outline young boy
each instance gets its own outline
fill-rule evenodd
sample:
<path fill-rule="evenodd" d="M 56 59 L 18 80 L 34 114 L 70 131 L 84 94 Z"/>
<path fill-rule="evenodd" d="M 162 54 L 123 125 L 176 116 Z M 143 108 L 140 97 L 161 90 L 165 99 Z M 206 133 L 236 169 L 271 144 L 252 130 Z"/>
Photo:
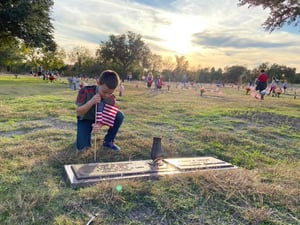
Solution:
<path fill-rule="evenodd" d="M 119 75 L 114 71 L 110 70 L 106 70 L 101 73 L 99 80 L 97 81 L 97 85 L 87 86 L 84 87 L 79 91 L 76 102 L 77 108 L 77 139 L 76 143 L 77 145 L 77 149 L 81 151 L 91 147 L 91 135 L 92 131 L 97 133 L 103 125 L 95 122 L 95 108 L 97 103 L 103 102 L 110 105 L 115 105 L 115 98 L 113 94 L 114 90 L 118 87 L 120 80 Z M 115 144 L 114 140 L 121 125 L 123 121 L 124 117 L 123 113 L 120 111 L 118 111 L 115 118 L 113 127 L 110 127 L 107 132 L 104 139 L 103 146 L 109 148 L 114 151 L 119 151 L 120 147 Z"/>

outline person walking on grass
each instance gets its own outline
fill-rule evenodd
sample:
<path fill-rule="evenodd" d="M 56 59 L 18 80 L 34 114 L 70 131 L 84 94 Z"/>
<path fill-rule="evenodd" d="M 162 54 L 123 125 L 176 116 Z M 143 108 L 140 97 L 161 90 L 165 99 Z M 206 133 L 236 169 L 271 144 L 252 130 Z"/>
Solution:
<path fill-rule="evenodd" d="M 119 75 L 115 71 L 109 70 L 104 70 L 97 81 L 97 85 L 85 86 L 79 90 L 76 102 L 77 108 L 76 110 L 77 114 L 77 138 L 76 142 L 77 150 L 82 151 L 91 147 L 91 136 L 92 132 L 98 132 L 103 125 L 95 122 L 96 105 L 101 102 L 110 105 L 115 106 L 115 97 L 113 93 L 118 86 L 120 82 Z M 115 117 L 114 121 L 113 126 L 108 129 L 107 133 L 104 138 L 103 146 L 110 149 L 114 151 L 119 151 L 120 147 L 114 143 L 115 138 L 124 119 L 124 115 L 119 109 Z"/>
<path fill-rule="evenodd" d="M 273 76 L 272 81 L 270 86 L 270 90 L 268 94 L 269 96 L 272 92 L 272 96 L 276 95 L 275 94 L 275 92 L 277 85 L 276 87 L 277 83 L 276 80 Z"/>
<path fill-rule="evenodd" d="M 285 80 L 283 84 L 284 95 L 285 93 L 286 95 L 286 91 L 288 86 L 287 80 Z"/>
<path fill-rule="evenodd" d="M 147 84 L 147 87 L 150 89 L 152 85 L 153 81 L 153 77 L 152 72 L 149 72 L 147 78 L 147 82 L 146 80 Z"/>
<path fill-rule="evenodd" d="M 254 90 L 259 91 L 260 97 L 261 100 L 265 99 L 264 98 L 265 93 L 266 94 L 267 83 L 268 77 L 264 70 L 262 69 L 260 72 L 260 73 L 256 81 L 256 89 Z"/>
<path fill-rule="evenodd" d="M 156 82 L 156 88 L 158 89 L 162 89 L 163 83 L 162 79 L 160 75 L 158 75 Z"/>

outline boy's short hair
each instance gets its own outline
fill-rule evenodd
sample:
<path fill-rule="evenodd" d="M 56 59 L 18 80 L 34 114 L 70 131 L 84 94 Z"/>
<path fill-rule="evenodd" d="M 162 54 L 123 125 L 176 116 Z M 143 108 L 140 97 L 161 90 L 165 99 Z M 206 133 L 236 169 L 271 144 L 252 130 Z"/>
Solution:
<path fill-rule="evenodd" d="M 116 89 L 119 84 L 120 80 L 118 73 L 112 70 L 106 70 L 102 72 L 99 79 L 99 84 L 101 85 L 106 84 L 109 89 Z"/>

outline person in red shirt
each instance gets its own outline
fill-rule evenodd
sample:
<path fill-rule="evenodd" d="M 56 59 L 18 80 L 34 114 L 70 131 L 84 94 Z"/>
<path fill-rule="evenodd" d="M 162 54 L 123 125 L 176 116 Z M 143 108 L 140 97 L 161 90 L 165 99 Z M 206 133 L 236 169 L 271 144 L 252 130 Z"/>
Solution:
<path fill-rule="evenodd" d="M 147 87 L 150 88 L 151 88 L 153 81 L 153 76 L 151 72 L 150 71 L 147 77 Z"/>
<path fill-rule="evenodd" d="M 156 83 L 156 88 L 158 89 L 162 89 L 163 82 L 160 76 L 158 76 Z"/>
<path fill-rule="evenodd" d="M 260 72 L 260 73 L 256 81 L 256 90 L 259 91 L 262 101 L 264 98 L 264 96 L 266 92 L 265 90 L 267 87 L 268 76 L 267 75 L 263 69 Z"/>

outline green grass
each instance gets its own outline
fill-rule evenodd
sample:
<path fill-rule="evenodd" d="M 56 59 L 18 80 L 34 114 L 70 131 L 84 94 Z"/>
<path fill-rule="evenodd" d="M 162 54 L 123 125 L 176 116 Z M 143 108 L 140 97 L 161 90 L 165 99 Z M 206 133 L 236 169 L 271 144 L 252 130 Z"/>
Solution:
<path fill-rule="evenodd" d="M 94 224 L 168 225 L 185 224 L 279 224 L 299 224 L 300 206 L 300 98 L 294 99 L 292 95 L 284 95 L 279 98 L 267 96 L 263 102 L 245 94 L 245 90 L 228 87 L 217 89 L 213 86 L 206 85 L 207 91 L 200 98 L 200 86 L 189 90 L 177 88 L 173 85 L 170 92 L 159 92 L 149 91 L 142 82 L 125 83 L 124 97 L 117 97 L 117 104 L 126 116 L 116 141 L 123 148 L 119 154 L 111 153 L 99 148 L 97 162 L 105 162 L 149 159 L 151 150 L 153 137 L 162 136 L 162 146 L 166 157 L 177 157 L 212 156 L 229 162 L 240 167 L 234 170 L 210 171 L 190 174 L 162 177 L 158 179 L 138 179 L 101 182 L 95 185 L 83 188 L 72 188 L 65 182 L 63 174 L 63 165 L 94 162 L 92 150 L 78 156 L 75 150 L 76 122 L 75 107 L 76 91 L 68 89 L 66 81 L 53 83 L 21 75 L 17 77 L 0 75 L 0 82 L 0 224 L 61 225 L 86 224 L 94 213 L 98 214 Z M 105 128 L 97 138 L 98 146 L 105 134 Z M 118 192 L 115 188 L 119 184 L 123 186 L 122 191 Z"/>

